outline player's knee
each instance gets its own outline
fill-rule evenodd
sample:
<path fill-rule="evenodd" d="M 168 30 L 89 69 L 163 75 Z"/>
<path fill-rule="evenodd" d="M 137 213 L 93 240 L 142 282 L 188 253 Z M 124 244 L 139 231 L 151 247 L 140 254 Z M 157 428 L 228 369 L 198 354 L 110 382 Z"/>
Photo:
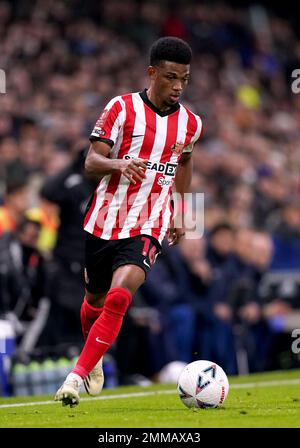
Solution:
<path fill-rule="evenodd" d="M 107 294 L 100 294 L 102 293 L 96 294 L 92 294 L 86 291 L 85 294 L 85 299 L 89 305 L 93 306 L 94 307 L 102 307 L 104 303 L 106 295 Z"/>
<path fill-rule="evenodd" d="M 126 311 L 130 304 L 132 296 L 131 294 L 127 289 L 119 287 L 118 287 L 110 289 L 107 295 L 105 303 L 106 307 L 125 314 Z"/>

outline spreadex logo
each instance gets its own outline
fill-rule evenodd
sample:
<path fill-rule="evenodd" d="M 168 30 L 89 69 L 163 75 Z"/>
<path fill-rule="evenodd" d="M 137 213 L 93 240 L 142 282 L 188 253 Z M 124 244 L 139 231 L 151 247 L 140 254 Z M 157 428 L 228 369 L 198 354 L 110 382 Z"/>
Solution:
<path fill-rule="evenodd" d="M 169 176 L 174 177 L 176 173 L 177 165 L 177 163 L 161 163 L 148 161 L 147 163 L 147 167 L 149 170 L 153 170 L 166 176 Z M 126 155 L 123 157 L 127 160 L 131 159 L 132 157 L 128 155 Z"/>
<path fill-rule="evenodd" d="M 167 186 L 171 186 L 173 183 L 173 179 L 167 179 L 163 177 L 159 177 L 157 181 L 157 184 L 162 187 Z"/>

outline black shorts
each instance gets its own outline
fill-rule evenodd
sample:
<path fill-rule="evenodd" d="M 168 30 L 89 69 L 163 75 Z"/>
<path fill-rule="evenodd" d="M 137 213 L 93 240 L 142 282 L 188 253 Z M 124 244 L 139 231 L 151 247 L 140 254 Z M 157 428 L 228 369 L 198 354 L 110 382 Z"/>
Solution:
<path fill-rule="evenodd" d="M 88 232 L 85 232 L 85 286 L 88 292 L 93 294 L 106 292 L 110 289 L 113 273 L 119 266 L 131 264 L 136 265 L 143 269 L 145 273 L 145 278 L 155 261 L 157 256 L 161 251 L 161 247 L 158 241 L 153 237 L 146 235 L 140 235 L 124 239 L 114 240 L 106 240 L 96 237 Z"/>

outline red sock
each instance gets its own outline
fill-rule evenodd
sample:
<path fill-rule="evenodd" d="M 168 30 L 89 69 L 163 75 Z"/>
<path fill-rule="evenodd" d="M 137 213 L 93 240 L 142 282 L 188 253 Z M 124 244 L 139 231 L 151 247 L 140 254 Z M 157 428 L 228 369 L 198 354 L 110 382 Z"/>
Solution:
<path fill-rule="evenodd" d="M 99 308 L 94 307 L 87 302 L 86 297 L 85 297 L 83 302 L 81 306 L 80 315 L 82 331 L 84 339 L 85 340 L 86 340 L 89 332 L 93 324 L 101 314 L 103 309 L 103 307 Z"/>
<path fill-rule="evenodd" d="M 85 378 L 116 339 L 122 326 L 123 318 L 128 308 L 131 301 L 131 294 L 127 289 L 118 287 L 109 290 L 107 294 L 102 313 L 93 324 L 89 332 L 87 339 L 76 365 L 72 371 L 84 378 Z"/>

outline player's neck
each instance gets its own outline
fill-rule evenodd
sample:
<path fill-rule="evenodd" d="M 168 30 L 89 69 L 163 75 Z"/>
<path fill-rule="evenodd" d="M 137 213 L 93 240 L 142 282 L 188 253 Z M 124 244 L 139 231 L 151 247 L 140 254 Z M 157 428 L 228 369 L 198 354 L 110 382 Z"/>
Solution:
<path fill-rule="evenodd" d="M 150 88 L 146 90 L 146 94 L 148 98 L 149 101 L 158 109 L 162 112 L 165 112 L 169 110 L 170 108 L 170 106 L 166 105 L 159 100 L 161 99 L 158 98 L 150 87 Z"/>

